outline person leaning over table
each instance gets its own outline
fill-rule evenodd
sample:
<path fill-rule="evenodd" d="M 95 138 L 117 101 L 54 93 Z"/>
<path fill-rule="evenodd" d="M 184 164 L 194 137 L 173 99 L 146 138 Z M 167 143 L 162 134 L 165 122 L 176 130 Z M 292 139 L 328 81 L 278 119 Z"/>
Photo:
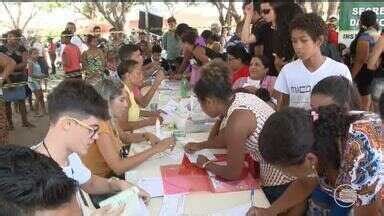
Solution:
<path fill-rule="evenodd" d="M 110 120 L 99 122 L 99 137 L 89 149 L 88 153 L 82 158 L 86 166 L 95 174 L 102 177 L 121 176 L 127 171 L 139 165 L 152 156 L 175 146 L 175 142 L 173 138 L 161 140 L 151 133 L 133 133 L 120 131 L 117 125 L 117 119 L 118 119 L 126 115 L 127 108 L 129 107 L 129 101 L 127 99 L 123 84 L 114 82 L 110 80 L 104 80 L 97 83 L 95 86 L 101 96 L 108 102 L 109 112 L 111 116 Z M 121 153 L 124 148 L 124 143 L 138 143 L 145 141 L 149 142 L 152 146 L 152 147 L 144 151 L 133 156 L 128 157 L 128 155 L 124 156 Z"/>
<path fill-rule="evenodd" d="M 140 89 L 139 87 L 143 85 L 143 76 L 140 64 L 136 61 L 132 60 L 128 60 L 123 62 L 119 65 L 118 74 L 122 83 L 124 84 L 124 89 L 126 93 L 127 101 L 130 100 L 130 105 L 128 111 L 128 116 L 122 116 L 119 120 L 119 125 L 122 130 L 128 130 L 130 131 L 151 125 L 155 125 L 157 119 L 161 119 L 158 113 L 149 111 L 141 110 L 139 103 L 135 95 L 139 95 L 143 98 L 147 98 L 148 92 L 145 96 L 141 96 Z M 154 85 L 156 90 L 159 84 L 164 77 L 164 75 L 160 75 L 158 79 L 157 78 Z M 140 117 L 149 117 L 144 119 L 140 119 Z"/>
<path fill-rule="evenodd" d="M 196 84 L 194 90 L 203 111 L 212 118 L 220 117 L 211 130 L 208 140 L 198 143 L 188 143 L 185 147 L 185 151 L 190 153 L 207 148 L 226 148 L 228 156 L 227 165 L 223 166 L 208 160 L 205 156 L 199 155 L 197 161 L 198 166 L 228 180 L 237 180 L 242 178 L 242 173 L 245 157 L 248 152 L 254 160 L 260 162 L 260 175 L 262 188 L 268 200 L 272 203 L 291 185 L 294 179 L 286 175 L 263 160 L 260 155 L 258 143 L 259 134 L 266 120 L 274 111 L 269 105 L 254 95 L 246 93 L 233 93 L 232 87 L 230 81 L 230 70 L 227 64 L 220 60 L 213 60 L 201 68 L 202 72 L 202 77 Z M 297 214 L 303 211 L 304 204 L 291 208 L 287 212 Z"/>
<path fill-rule="evenodd" d="M 161 83 L 165 78 L 163 71 L 161 67 L 159 67 L 156 72 L 152 71 L 152 76 L 155 75 L 155 80 L 153 84 L 150 88 L 145 95 L 142 95 L 140 90 L 144 85 L 144 81 L 142 80 L 135 85 L 131 86 L 135 101 L 141 108 L 145 108 L 150 102 L 154 95 L 158 89 Z M 125 65 L 124 62 L 129 61 L 136 61 L 138 65 L 136 66 L 141 73 L 142 79 L 145 79 L 145 73 L 143 62 L 143 58 L 137 45 L 128 44 L 123 46 L 119 51 L 120 58 L 123 59 L 119 65 L 117 69 L 118 73 L 125 74 L 127 70 L 122 68 Z"/>

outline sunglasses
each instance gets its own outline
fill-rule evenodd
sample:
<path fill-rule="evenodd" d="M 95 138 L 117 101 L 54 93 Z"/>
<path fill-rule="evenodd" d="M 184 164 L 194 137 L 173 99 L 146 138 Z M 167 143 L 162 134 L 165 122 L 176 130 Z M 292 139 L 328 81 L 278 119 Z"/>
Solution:
<path fill-rule="evenodd" d="M 98 125 L 90 126 L 87 124 L 81 121 L 71 117 L 66 117 L 65 119 L 71 120 L 78 124 L 80 126 L 84 128 L 89 130 L 89 131 L 90 136 L 88 137 L 92 138 L 97 134 L 99 130 L 99 126 Z"/>
<path fill-rule="evenodd" d="M 260 11 L 264 14 L 265 14 L 265 15 L 270 13 L 271 9 L 264 9 Z"/>

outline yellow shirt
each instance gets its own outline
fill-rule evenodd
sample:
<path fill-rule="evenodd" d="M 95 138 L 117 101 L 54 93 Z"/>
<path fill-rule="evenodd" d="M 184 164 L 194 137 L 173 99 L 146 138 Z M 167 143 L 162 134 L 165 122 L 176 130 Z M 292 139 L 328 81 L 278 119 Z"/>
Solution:
<path fill-rule="evenodd" d="M 140 108 L 138 104 L 136 103 L 133 92 L 127 87 L 129 86 L 124 85 L 124 87 L 128 94 L 130 103 L 130 107 L 128 109 L 128 121 L 139 121 L 140 113 Z"/>
<path fill-rule="evenodd" d="M 84 156 L 81 158 L 86 167 L 90 169 L 92 174 L 94 174 L 103 177 L 110 177 L 112 173 L 113 175 L 113 170 L 111 169 L 101 153 L 99 147 L 100 143 L 96 140 L 94 144 L 88 149 L 88 153 Z M 114 133 L 109 121 L 104 121 L 99 124 L 100 128 L 99 131 L 100 135 L 104 134 L 107 135 L 111 135 L 112 139 L 112 143 L 103 143 L 103 145 L 109 145 L 109 148 L 113 148 L 113 150 L 117 153 L 115 154 L 120 154 L 120 150 L 122 146 L 123 145 L 118 137 L 117 138 L 118 135 Z"/>

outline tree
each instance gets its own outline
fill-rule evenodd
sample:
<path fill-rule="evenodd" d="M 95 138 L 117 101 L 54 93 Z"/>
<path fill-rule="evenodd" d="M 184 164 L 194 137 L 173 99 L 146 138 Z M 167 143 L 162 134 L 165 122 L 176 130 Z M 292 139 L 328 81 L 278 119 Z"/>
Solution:
<path fill-rule="evenodd" d="M 327 18 L 328 18 L 333 15 L 337 15 L 339 4 L 341 2 L 337 1 L 330 1 L 332 2 L 328 2 L 328 7 Z"/>
<path fill-rule="evenodd" d="M 22 7 L 23 3 L 21 2 L 10 2 L 4 3 L 6 2 L 2 1 L 2 5 L 11 22 L 9 26 L 13 29 L 20 29 L 24 31 L 26 27 L 32 19 L 36 16 L 38 12 L 38 8 L 36 4 L 32 2 L 31 9 L 27 10 L 23 9 Z M 25 13 L 26 14 L 27 14 L 26 18 L 24 18 Z M 25 12 L 28 11 L 27 13 Z"/>
<path fill-rule="evenodd" d="M 242 20 L 241 15 L 239 15 L 235 8 L 235 0 L 211 0 L 208 2 L 211 2 L 217 9 L 219 13 L 219 21 L 222 27 L 223 26 L 231 26 L 233 18 L 237 24 L 238 23 Z"/>
<path fill-rule="evenodd" d="M 336 15 L 338 11 L 339 1 L 332 1 L 324 2 L 312 0 L 311 1 L 301 0 L 296 0 L 295 2 L 299 4 L 304 10 L 306 12 L 311 12 L 316 13 L 326 19 L 333 15 Z M 328 9 L 326 11 L 325 8 L 326 8 L 325 5 L 328 5 Z"/>
<path fill-rule="evenodd" d="M 123 30 L 124 25 L 126 22 L 126 14 L 129 10 L 135 3 L 136 2 L 134 0 L 122 1 L 100 2 L 95 0 L 91 3 L 95 5 L 99 13 L 103 15 L 103 16 L 112 26 L 118 30 Z"/>
<path fill-rule="evenodd" d="M 85 17 L 90 20 L 94 20 L 97 16 L 97 12 L 96 5 L 91 2 L 87 2 L 89 1 L 85 2 L 79 2 L 71 3 L 72 8 L 78 13 L 84 16 Z"/>

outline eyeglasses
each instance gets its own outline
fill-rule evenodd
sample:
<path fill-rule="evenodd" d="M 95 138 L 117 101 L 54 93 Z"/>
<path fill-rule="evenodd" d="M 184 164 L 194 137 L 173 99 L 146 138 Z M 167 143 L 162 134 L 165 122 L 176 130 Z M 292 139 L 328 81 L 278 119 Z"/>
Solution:
<path fill-rule="evenodd" d="M 265 14 L 265 15 L 270 13 L 271 9 L 264 9 L 260 11 L 264 14 Z"/>
<path fill-rule="evenodd" d="M 92 138 L 97 134 L 99 130 L 99 126 L 98 125 L 90 126 L 87 124 L 81 121 L 71 117 L 66 117 L 65 119 L 71 120 L 75 122 L 82 127 L 88 129 L 89 131 L 90 136 L 88 137 Z"/>

